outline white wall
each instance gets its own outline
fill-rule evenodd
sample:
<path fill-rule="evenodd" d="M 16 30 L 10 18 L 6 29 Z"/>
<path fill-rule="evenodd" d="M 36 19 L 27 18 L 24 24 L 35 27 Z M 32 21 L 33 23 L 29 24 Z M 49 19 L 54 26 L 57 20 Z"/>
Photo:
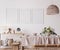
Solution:
<path fill-rule="evenodd" d="M 59 7 L 60 3 L 60 0 L 56 1 L 58 0 L 0 0 L 0 7 L 3 8 L 45 8 L 49 5 L 52 4 L 57 4 Z"/>
<path fill-rule="evenodd" d="M 53 27 L 55 29 L 55 31 L 57 34 L 60 34 L 60 23 L 59 20 L 60 20 L 60 13 L 56 15 L 48 15 L 46 14 L 46 9 L 49 5 L 54 4 L 57 5 L 59 8 L 60 9 L 60 0 L 0 0 L 0 10 L 1 12 L 0 12 L 0 16 L 2 16 L 0 18 L 1 21 L 0 21 L 0 27 L 7 26 L 7 27 L 10 27 L 10 26 L 14 28 L 14 27 L 17 28 L 17 27 L 20 27 L 23 30 L 23 32 L 25 32 L 25 33 L 29 33 L 29 34 L 35 33 L 35 32 L 40 33 L 43 27 L 45 26 L 50 26 Z M 19 18 L 18 17 L 19 17 L 19 14 L 18 15 L 16 15 L 17 13 L 15 13 L 16 11 L 14 11 L 12 13 L 15 13 L 15 15 L 13 14 L 11 15 L 11 12 L 10 11 L 8 11 L 9 8 L 12 8 L 14 10 L 14 9 L 19 9 L 20 8 L 20 9 L 38 9 L 39 8 L 39 9 L 43 9 L 43 21 L 42 22 L 43 22 L 42 24 L 41 23 L 40 24 L 18 24 L 19 23 L 18 20 Z M 11 21 L 8 22 L 7 20 L 11 19 Z M 14 21 L 13 23 L 12 21 Z M 10 17 L 10 16 L 12 16 Z M 16 22 L 14 23 L 14 22 Z M 11 11 L 12 11 L 12 10 Z M 18 10 L 17 10 L 18 11 Z M 42 13 L 41 13 L 42 14 Z M 12 19 L 11 19 L 12 18 Z M 18 19 L 17 18 L 18 18 Z M 14 19 L 14 20 L 13 19 Z M 42 19 L 41 19 L 42 20 Z M 12 24 L 11 24 L 12 23 Z M 0 30 L 1 30 L 1 29 Z"/>

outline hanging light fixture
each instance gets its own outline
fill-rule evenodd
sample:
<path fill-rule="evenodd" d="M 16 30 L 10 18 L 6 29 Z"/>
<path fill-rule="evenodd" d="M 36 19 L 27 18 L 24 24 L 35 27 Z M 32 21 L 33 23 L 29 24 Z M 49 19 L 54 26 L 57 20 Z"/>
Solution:
<path fill-rule="evenodd" d="M 59 7 L 58 9 L 57 5 L 50 5 L 49 7 L 48 5 L 47 11 L 47 15 L 52 15 L 59 14 Z"/>

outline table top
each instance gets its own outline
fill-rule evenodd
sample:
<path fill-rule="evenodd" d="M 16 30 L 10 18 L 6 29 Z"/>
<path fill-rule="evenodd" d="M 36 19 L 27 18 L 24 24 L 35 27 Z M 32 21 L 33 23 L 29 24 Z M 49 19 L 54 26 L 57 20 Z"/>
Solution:
<path fill-rule="evenodd" d="M 56 44 L 46 44 L 48 45 L 41 44 L 43 45 L 38 45 L 26 46 L 21 46 L 25 48 L 30 48 L 41 47 L 60 47 L 60 45 Z"/>
<path fill-rule="evenodd" d="M 0 46 L 0 48 L 5 48 L 9 49 L 13 47 L 9 46 Z"/>
<path fill-rule="evenodd" d="M 20 43 L 15 42 L 11 44 L 14 46 L 18 46 L 19 44 Z"/>

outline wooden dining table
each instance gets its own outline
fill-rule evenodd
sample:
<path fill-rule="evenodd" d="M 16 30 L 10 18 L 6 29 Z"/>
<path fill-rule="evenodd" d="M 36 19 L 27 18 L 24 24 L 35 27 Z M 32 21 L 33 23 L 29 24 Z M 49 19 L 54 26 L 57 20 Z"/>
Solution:
<path fill-rule="evenodd" d="M 40 45 L 28 46 L 22 46 L 22 50 L 60 50 L 60 45 L 54 44 L 50 44 L 46 45 Z"/>
<path fill-rule="evenodd" d="M 12 50 L 12 47 L 10 46 L 0 46 L 0 50 Z"/>

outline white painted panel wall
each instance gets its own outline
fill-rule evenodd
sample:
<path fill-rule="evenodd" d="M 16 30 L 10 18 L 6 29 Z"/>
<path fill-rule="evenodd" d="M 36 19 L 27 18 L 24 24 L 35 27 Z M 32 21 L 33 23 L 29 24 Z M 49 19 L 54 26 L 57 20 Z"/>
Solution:
<path fill-rule="evenodd" d="M 54 28 L 56 33 L 57 32 L 57 34 L 60 34 L 60 22 L 59 21 L 60 21 L 60 14 L 57 15 L 52 15 L 50 16 L 46 14 L 46 9 L 49 5 L 54 4 L 57 5 L 59 8 L 60 9 L 60 0 L 0 0 L 0 8 L 3 8 L 3 10 L 0 10 L 0 16 L 3 16 L 3 17 L 0 17 L 0 25 L 7 25 L 7 24 L 13 26 L 13 27 L 18 27 L 18 26 L 22 28 L 23 32 L 25 32 L 30 34 L 30 33 L 34 33 L 34 32 L 40 33 L 42 29 L 44 26 L 50 26 Z M 41 8 L 44 9 L 44 16 L 43 17 L 44 17 L 44 24 L 29 24 L 30 21 L 30 19 L 29 20 L 30 16 L 29 16 L 30 15 L 29 12 L 24 14 L 29 14 L 29 15 L 26 16 L 29 16 L 28 19 L 29 21 L 26 21 L 26 23 L 28 23 L 28 24 L 22 24 L 20 22 L 21 21 L 25 23 L 24 15 L 23 17 L 21 17 L 22 15 L 20 16 L 19 14 L 21 13 L 19 13 L 19 9 L 17 13 L 18 13 L 18 15 L 16 15 L 16 10 L 15 9 L 17 8 L 18 9 L 20 8 L 20 9 L 31 9 L 31 8 L 34 9 L 37 8 L 38 9 L 38 8 Z M 12 10 L 12 11 L 8 10 L 8 13 L 7 13 L 8 15 L 7 16 L 8 16 L 8 22 L 7 22 L 5 17 L 6 17 L 6 14 L 5 13 L 6 11 L 5 10 L 6 8 L 16 8 Z M 21 20 L 18 20 L 18 19 L 21 19 Z M 15 21 L 17 20 L 18 22 Z M 4 20 L 2 20 L 3 18 Z M 8 23 L 6 24 L 6 22 Z M 11 13 L 11 12 L 13 12 Z M 12 20 L 10 21 L 10 20 Z M 36 21 L 34 20 L 34 21 Z M 1 22 L 1 21 L 3 21 Z M 9 23 L 10 22 L 10 24 Z M 34 22 L 34 23 L 36 23 Z M 41 13 L 42 14 L 42 13 Z M 19 17 L 20 16 L 20 17 Z M 12 19 L 11 18 L 12 18 Z M 15 19 L 14 18 L 15 18 Z M 21 18 L 22 18 L 22 19 Z M 26 18 L 27 19 L 27 18 Z M 14 19 L 14 20 L 13 19 Z M 13 21 L 13 22 L 12 22 Z M 16 24 L 17 23 L 17 24 Z M 20 23 L 20 24 L 19 23 Z"/>
<path fill-rule="evenodd" d="M 32 24 L 43 24 L 44 20 L 43 22 L 43 18 L 44 16 L 43 17 L 44 13 L 43 11 L 45 10 L 42 9 L 32 9 L 31 14 L 31 20 Z"/>
<path fill-rule="evenodd" d="M 0 26 L 4 25 L 3 26 L 6 24 L 6 15 L 5 17 L 6 13 L 6 10 L 4 8 L 0 8 Z"/>
<path fill-rule="evenodd" d="M 30 24 L 30 9 L 20 9 L 20 15 L 19 13 L 20 17 L 20 24 Z"/>
<path fill-rule="evenodd" d="M 7 25 L 12 25 L 17 24 L 17 9 L 15 8 L 6 8 L 6 13 L 7 11 L 6 15 L 6 19 L 7 21 L 6 20 Z"/>
<path fill-rule="evenodd" d="M 43 9 L 39 9 L 41 8 L 37 9 L 20 9 L 20 10 L 19 14 L 20 12 L 19 17 L 21 19 L 17 19 L 20 20 L 20 24 L 43 24 L 43 12 L 44 14 Z"/>

